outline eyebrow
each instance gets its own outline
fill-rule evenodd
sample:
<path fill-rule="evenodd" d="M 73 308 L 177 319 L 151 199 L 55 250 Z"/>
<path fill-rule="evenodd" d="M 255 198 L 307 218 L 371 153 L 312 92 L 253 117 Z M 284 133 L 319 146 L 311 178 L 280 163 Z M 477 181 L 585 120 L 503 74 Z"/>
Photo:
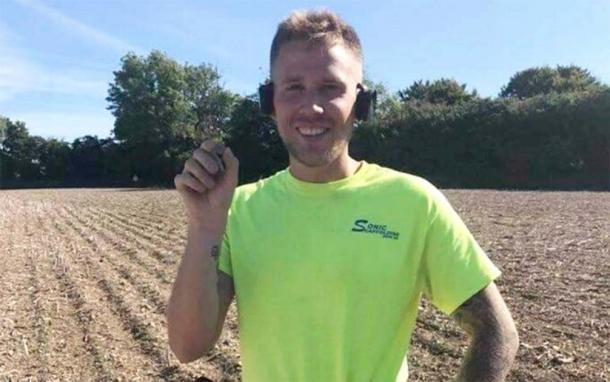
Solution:
<path fill-rule="evenodd" d="M 303 80 L 303 76 L 289 76 L 285 78 L 280 80 L 279 82 L 284 83 L 298 82 Z M 333 83 L 341 83 L 340 79 L 339 78 L 331 77 L 324 77 L 321 82 L 326 83 L 332 82 Z"/>
<path fill-rule="evenodd" d="M 304 77 L 300 76 L 289 76 L 287 77 L 282 79 L 281 78 L 279 82 L 286 83 L 302 81 Z"/>

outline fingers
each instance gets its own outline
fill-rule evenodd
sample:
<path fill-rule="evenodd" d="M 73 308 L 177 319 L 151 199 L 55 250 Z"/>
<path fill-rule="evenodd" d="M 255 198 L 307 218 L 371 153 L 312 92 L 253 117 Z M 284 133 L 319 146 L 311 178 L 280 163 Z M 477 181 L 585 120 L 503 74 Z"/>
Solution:
<path fill-rule="evenodd" d="M 200 148 L 205 149 L 203 150 L 209 151 L 211 152 L 216 143 L 215 142 L 213 139 L 209 138 L 207 138 L 201 143 Z"/>
<path fill-rule="evenodd" d="M 225 169 L 224 163 L 221 159 L 225 150 L 225 146 L 224 143 L 216 141 L 208 137 L 200 146 L 200 148 L 207 152 L 212 154 L 212 158 L 216 163 L 221 173 L 224 173 Z"/>
<path fill-rule="evenodd" d="M 189 173 L 205 186 L 205 187 L 209 189 L 214 187 L 216 182 L 215 181 L 210 173 L 204 169 L 199 161 L 193 157 L 187 160 L 184 167 L 184 172 Z"/>
<path fill-rule="evenodd" d="M 217 155 L 207 152 L 200 148 L 195 150 L 193 154 L 193 158 L 199 163 L 206 172 L 212 175 L 218 174 L 221 170 L 219 163 L 220 159 L 215 156 Z"/>
<path fill-rule="evenodd" d="M 194 151 L 192 157 L 188 159 L 185 163 L 183 172 L 175 177 L 174 182 L 178 191 L 187 188 L 200 193 L 204 192 L 213 188 L 219 183 L 236 186 L 238 175 L 238 168 L 239 162 L 230 149 L 225 147 L 224 144 L 208 139 L 202 143 L 200 147 Z M 223 174 L 222 179 L 218 176 Z"/>
<path fill-rule="evenodd" d="M 185 186 L 197 192 L 203 192 L 214 187 L 216 183 L 214 176 L 224 170 L 224 166 L 220 166 L 221 162 L 220 158 L 214 153 L 208 152 L 201 148 L 195 150 L 192 156 L 185 162 L 184 169 L 181 175 L 175 178 L 176 187 Z M 224 145 L 215 144 L 209 147 L 210 141 L 205 141 L 201 147 L 210 148 L 215 152 L 224 151 Z"/>
<path fill-rule="evenodd" d="M 239 165 L 239 161 L 234 155 L 230 148 L 226 148 L 226 149 L 222 155 L 222 159 L 226 166 L 226 172 L 228 177 L 237 179 L 238 169 Z"/>
<path fill-rule="evenodd" d="M 203 149 L 209 152 L 214 152 L 219 155 L 221 155 L 224 151 L 225 147 L 223 143 L 210 138 L 204 140 L 200 146 Z"/>
<path fill-rule="evenodd" d="M 177 190 L 191 189 L 192 190 L 201 193 L 206 191 L 205 186 L 192 175 L 188 172 L 184 172 L 179 174 L 174 178 L 174 182 Z"/>

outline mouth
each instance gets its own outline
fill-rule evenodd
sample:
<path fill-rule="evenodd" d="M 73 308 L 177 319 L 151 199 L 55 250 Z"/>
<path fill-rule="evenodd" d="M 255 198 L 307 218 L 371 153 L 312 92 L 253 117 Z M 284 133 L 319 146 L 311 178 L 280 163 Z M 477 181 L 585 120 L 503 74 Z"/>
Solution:
<path fill-rule="evenodd" d="M 306 138 L 307 139 L 312 139 L 321 137 L 325 135 L 329 130 L 330 129 L 324 128 L 313 128 L 297 127 L 296 129 L 302 137 Z"/>

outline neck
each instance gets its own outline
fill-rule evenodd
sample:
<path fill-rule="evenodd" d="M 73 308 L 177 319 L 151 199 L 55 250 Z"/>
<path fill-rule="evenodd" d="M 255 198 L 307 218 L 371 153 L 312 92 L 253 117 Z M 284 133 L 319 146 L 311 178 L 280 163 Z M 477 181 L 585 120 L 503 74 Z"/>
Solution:
<path fill-rule="evenodd" d="M 290 159 L 289 171 L 294 177 L 304 182 L 317 183 L 326 183 L 342 179 L 351 176 L 360 168 L 361 162 L 355 160 L 348 155 L 337 158 L 335 161 L 324 165 L 312 167 L 304 164 L 293 158 Z"/>

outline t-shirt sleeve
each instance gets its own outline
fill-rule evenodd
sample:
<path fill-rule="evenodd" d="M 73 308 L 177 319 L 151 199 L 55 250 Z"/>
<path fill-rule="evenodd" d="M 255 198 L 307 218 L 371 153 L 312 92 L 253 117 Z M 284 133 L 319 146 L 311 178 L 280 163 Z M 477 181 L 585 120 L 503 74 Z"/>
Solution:
<path fill-rule="evenodd" d="M 464 223 L 441 192 L 432 185 L 430 192 L 429 223 L 423 259 L 424 267 L 424 294 L 430 301 L 434 305 L 445 314 L 451 314 L 463 303 L 498 277 L 502 272 L 493 264 L 478 244 Z"/>
<path fill-rule="evenodd" d="M 227 230 L 225 231 L 221 245 L 220 252 L 218 260 L 218 269 L 230 276 L 233 277 L 232 266 L 229 237 Z"/>
<path fill-rule="evenodd" d="M 232 205 L 228 212 L 227 222 L 220 249 L 220 252 L 218 260 L 218 269 L 230 276 L 233 277 L 233 273 L 231 253 L 231 247 L 230 243 L 231 233 L 231 229 L 232 221 L 234 216 L 233 211 L 235 200 L 235 195 L 233 199 Z"/>

